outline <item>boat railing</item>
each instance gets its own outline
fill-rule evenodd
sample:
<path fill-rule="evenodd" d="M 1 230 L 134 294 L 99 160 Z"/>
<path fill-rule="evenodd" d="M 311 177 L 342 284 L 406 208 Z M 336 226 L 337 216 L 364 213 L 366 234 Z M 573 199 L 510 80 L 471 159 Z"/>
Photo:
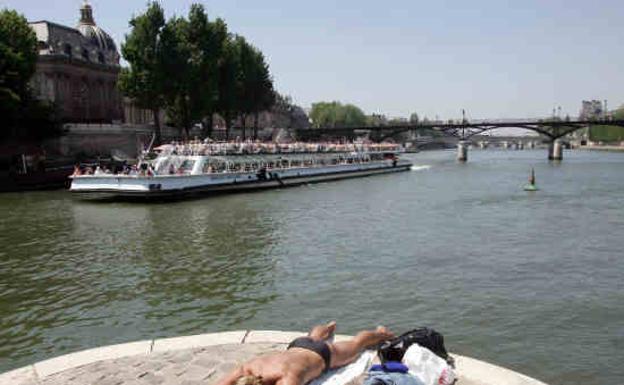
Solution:
<path fill-rule="evenodd" d="M 347 152 L 367 153 L 365 152 L 401 151 L 401 146 L 389 143 L 373 144 L 354 143 L 348 144 L 323 143 L 321 144 L 298 143 L 196 143 L 173 143 L 160 146 L 154 149 L 166 155 L 183 155 L 187 156 L 194 155 L 206 156 L 223 155 L 285 154 L 328 153 L 343 153 Z"/>

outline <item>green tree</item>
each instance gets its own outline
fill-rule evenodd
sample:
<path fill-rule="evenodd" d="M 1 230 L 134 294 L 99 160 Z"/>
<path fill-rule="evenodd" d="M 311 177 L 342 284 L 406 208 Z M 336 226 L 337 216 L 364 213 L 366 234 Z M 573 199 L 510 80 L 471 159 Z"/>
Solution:
<path fill-rule="evenodd" d="M 411 114 L 409 119 L 409 123 L 413 125 L 417 125 L 419 122 L 419 115 L 415 112 Z"/>
<path fill-rule="evenodd" d="M 161 32 L 160 39 L 161 50 L 171 53 L 163 58 L 162 64 L 164 73 L 171 75 L 170 80 L 163 85 L 163 94 L 168 118 L 172 121 L 175 126 L 183 130 L 188 138 L 192 122 L 191 93 L 193 92 L 195 76 L 195 68 L 192 58 L 193 54 L 187 38 L 189 27 L 189 23 L 185 18 L 174 17 L 167 21 Z"/>
<path fill-rule="evenodd" d="M 321 102 L 313 104 L 310 116 L 314 128 L 327 127 L 333 128 L 336 127 L 356 127 L 365 126 L 367 122 L 367 118 L 360 108 L 351 104 L 343 105 L 335 100 L 334 102 Z"/>
<path fill-rule="evenodd" d="M 35 33 L 30 27 L 26 19 L 15 11 L 7 9 L 0 11 L 0 112 L 5 126 L 13 131 L 5 134 L 16 136 L 15 129 L 24 106 L 28 102 L 30 94 L 28 83 L 35 71 L 37 56 L 37 41 Z"/>
<path fill-rule="evenodd" d="M 119 79 L 119 86 L 126 95 L 132 98 L 140 107 L 152 110 L 155 126 L 155 141 L 158 145 L 161 141 L 161 131 L 160 112 L 165 105 L 167 97 L 167 85 L 174 81 L 167 72 L 167 60 L 172 57 L 172 52 L 168 51 L 168 47 L 162 44 L 162 35 L 165 24 L 164 12 L 160 4 L 154 1 L 149 3 L 145 13 L 132 18 L 130 22 L 131 30 L 121 48 L 124 59 L 129 63 L 129 67 L 122 70 Z"/>
<path fill-rule="evenodd" d="M 254 91 L 252 92 L 254 99 L 256 102 L 253 109 L 254 119 L 254 139 L 257 139 L 258 131 L 258 123 L 260 112 L 269 110 L 276 104 L 277 93 L 274 88 L 268 65 L 265 60 L 264 56 L 261 51 L 256 51 L 256 72 L 253 84 Z"/>
<path fill-rule="evenodd" d="M 246 136 L 246 125 L 248 116 L 254 115 L 254 138 L 257 138 L 258 121 L 259 113 L 271 108 L 275 102 L 275 93 L 269 69 L 262 53 L 257 49 L 251 45 L 243 37 L 237 37 L 239 46 L 240 80 L 240 111 L 242 120 L 243 140 Z"/>
<path fill-rule="evenodd" d="M 236 36 L 235 40 L 238 47 L 237 54 L 238 52 L 239 74 L 239 81 L 237 86 L 239 105 L 239 109 L 241 117 L 242 127 L 242 138 L 246 139 L 246 127 L 247 117 L 252 114 L 257 103 L 253 95 L 255 90 L 254 85 L 257 70 L 256 65 L 254 48 L 241 36 Z"/>
<path fill-rule="evenodd" d="M 618 126 L 600 125 L 592 125 L 589 129 L 589 138 L 591 141 L 602 142 L 620 142 L 624 141 L 624 128 Z M 613 112 L 612 117 L 615 120 L 624 120 L 624 105 L 621 106 Z"/>
<path fill-rule="evenodd" d="M 232 36 L 226 40 L 223 49 L 223 54 L 220 59 L 219 68 L 219 77 L 218 86 L 219 96 L 217 105 L 219 113 L 225 122 L 226 128 L 226 140 L 230 139 L 229 138 L 232 121 L 238 115 L 241 106 L 239 96 L 241 92 L 240 65 L 239 59 L 240 41 Z"/>
<path fill-rule="evenodd" d="M 195 87 L 192 96 L 194 117 L 206 120 L 204 133 L 207 137 L 212 135 L 213 115 L 217 112 L 219 92 L 219 62 L 223 54 L 224 46 L 228 37 L 227 26 L 223 19 L 217 18 L 213 23 L 209 21 L 202 5 L 194 4 L 189 14 L 189 41 L 194 50 L 196 66 Z"/>

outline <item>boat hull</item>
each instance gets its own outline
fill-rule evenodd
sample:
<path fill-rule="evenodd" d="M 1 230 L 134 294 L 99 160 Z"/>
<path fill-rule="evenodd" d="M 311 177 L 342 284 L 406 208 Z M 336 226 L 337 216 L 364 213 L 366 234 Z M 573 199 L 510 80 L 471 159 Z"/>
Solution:
<path fill-rule="evenodd" d="M 92 200 L 153 200 L 176 199 L 199 195 L 238 192 L 275 188 L 361 177 L 406 171 L 410 170 L 412 162 L 401 161 L 394 165 L 389 164 L 345 167 L 338 167 L 332 170 L 296 169 L 268 172 L 267 178 L 261 178 L 256 174 L 224 174 L 180 176 L 130 177 L 120 177 L 108 176 L 104 178 L 92 177 L 80 177 L 73 180 L 70 191 L 80 198 Z M 98 183 L 98 180 L 103 180 L 108 183 Z"/>

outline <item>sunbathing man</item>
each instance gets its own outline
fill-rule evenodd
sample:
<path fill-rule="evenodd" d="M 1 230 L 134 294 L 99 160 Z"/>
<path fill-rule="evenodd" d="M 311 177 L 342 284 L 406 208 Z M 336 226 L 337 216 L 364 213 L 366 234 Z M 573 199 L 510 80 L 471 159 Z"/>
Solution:
<path fill-rule="evenodd" d="M 218 385 L 304 385 L 319 376 L 326 370 L 346 365 L 354 361 L 363 350 L 376 345 L 394 337 L 384 326 L 379 326 L 376 330 L 362 331 L 350 340 L 338 342 L 328 342 L 332 339 L 336 326 L 335 321 L 330 323 L 313 327 L 307 336 L 298 338 L 291 342 L 286 351 L 261 356 L 251 360 L 238 367 L 215 384 Z"/>

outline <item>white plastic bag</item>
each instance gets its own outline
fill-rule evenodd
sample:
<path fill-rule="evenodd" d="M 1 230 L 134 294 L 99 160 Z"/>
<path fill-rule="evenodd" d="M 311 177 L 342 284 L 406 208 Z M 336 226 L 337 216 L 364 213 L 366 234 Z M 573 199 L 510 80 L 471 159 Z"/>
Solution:
<path fill-rule="evenodd" d="M 429 350 L 416 344 L 412 344 L 405 353 L 403 358 L 403 362 L 409 369 L 409 373 L 420 379 L 426 385 L 453 385 L 456 379 L 456 375 L 452 367 L 443 359 L 439 357 Z"/>

